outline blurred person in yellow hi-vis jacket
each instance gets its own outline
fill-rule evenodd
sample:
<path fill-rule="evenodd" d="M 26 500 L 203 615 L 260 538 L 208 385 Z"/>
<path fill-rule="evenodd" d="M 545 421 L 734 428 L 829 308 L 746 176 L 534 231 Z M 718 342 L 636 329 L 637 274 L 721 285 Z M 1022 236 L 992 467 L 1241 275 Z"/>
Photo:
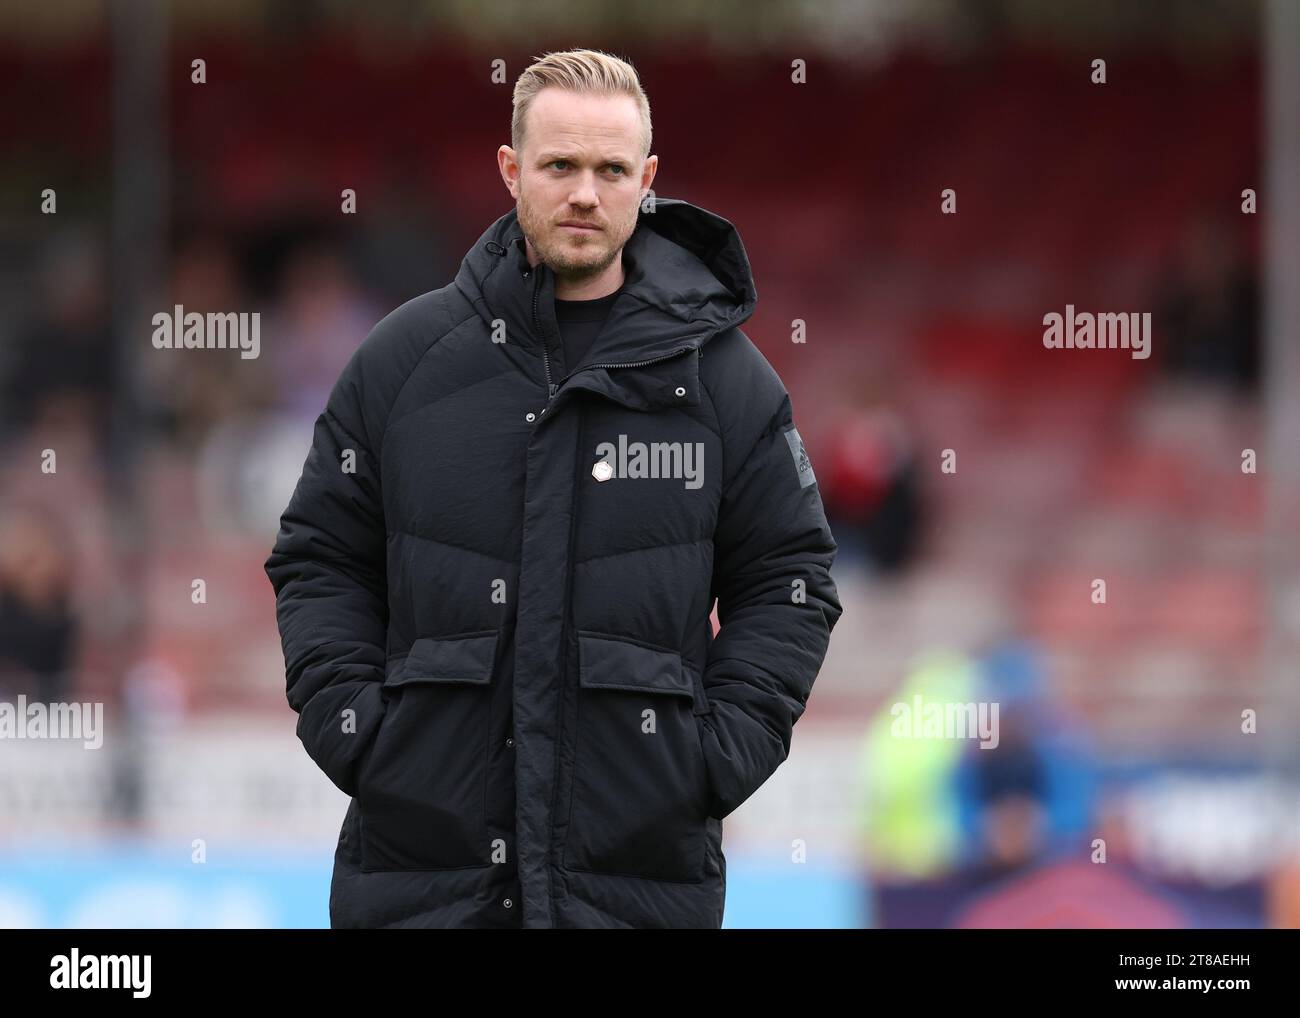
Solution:
<path fill-rule="evenodd" d="M 949 709 L 949 705 L 971 705 L 976 689 L 976 672 L 972 660 L 955 651 L 937 650 L 920 656 L 894 697 L 883 704 L 867 726 L 859 756 L 855 823 L 864 866 L 873 882 L 894 883 L 928 879 L 950 871 L 958 862 L 962 841 L 958 803 L 952 780 L 965 744 L 962 737 L 945 737 L 947 723 L 960 712 Z"/>

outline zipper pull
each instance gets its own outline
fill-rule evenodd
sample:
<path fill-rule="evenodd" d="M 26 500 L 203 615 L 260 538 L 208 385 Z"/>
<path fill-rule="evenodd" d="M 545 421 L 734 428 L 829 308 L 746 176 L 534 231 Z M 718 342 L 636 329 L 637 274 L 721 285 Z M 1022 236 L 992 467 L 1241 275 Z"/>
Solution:
<path fill-rule="evenodd" d="M 552 399 L 554 398 L 558 389 L 558 385 L 553 382 L 549 384 L 549 398 Z"/>

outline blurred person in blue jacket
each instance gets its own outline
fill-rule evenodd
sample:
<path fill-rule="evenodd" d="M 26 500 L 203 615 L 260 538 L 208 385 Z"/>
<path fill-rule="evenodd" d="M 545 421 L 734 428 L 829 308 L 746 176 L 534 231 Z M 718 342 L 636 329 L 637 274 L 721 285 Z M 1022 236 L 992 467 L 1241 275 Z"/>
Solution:
<path fill-rule="evenodd" d="M 968 843 L 968 862 L 996 873 L 1028 864 L 1061 851 L 1072 850 L 1080 838 L 1086 837 L 1092 817 L 1095 779 L 1086 734 L 1045 686 L 1042 653 L 1028 641 L 1006 640 L 980 659 L 977 695 L 999 705 L 1000 737 L 995 750 L 968 744 L 954 774 L 961 826 Z"/>

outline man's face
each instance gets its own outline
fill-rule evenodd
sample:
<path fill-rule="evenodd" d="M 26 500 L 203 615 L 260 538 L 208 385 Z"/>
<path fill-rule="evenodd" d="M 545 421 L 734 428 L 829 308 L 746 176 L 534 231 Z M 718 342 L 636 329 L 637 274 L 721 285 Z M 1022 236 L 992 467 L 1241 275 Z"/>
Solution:
<path fill-rule="evenodd" d="M 517 204 L 518 220 L 534 256 L 560 276 L 571 281 L 597 276 L 612 264 L 635 229 L 641 201 L 655 175 L 657 156 L 641 159 L 642 127 L 637 103 L 629 96 L 582 95 L 549 87 L 536 95 L 528 112 L 522 152 L 503 145 L 497 154 L 502 175 Z"/>

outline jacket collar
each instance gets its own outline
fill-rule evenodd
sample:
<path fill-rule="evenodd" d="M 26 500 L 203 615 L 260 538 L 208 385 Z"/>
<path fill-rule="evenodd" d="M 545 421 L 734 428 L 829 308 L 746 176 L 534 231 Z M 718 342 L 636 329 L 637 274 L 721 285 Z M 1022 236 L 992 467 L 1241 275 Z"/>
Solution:
<path fill-rule="evenodd" d="M 504 321 L 507 339 L 539 357 L 546 348 L 557 400 L 572 388 L 590 389 L 633 409 L 650 410 L 676 405 L 697 405 L 700 391 L 698 364 L 701 348 L 717 333 L 741 324 L 752 315 L 757 298 L 748 259 L 736 229 L 722 217 L 678 199 L 659 199 L 640 211 L 636 228 L 623 249 L 625 283 L 600 333 L 580 364 L 559 371 L 559 341 L 554 312 L 554 275 L 546 266 L 530 267 L 515 209 L 493 222 L 465 256 L 454 282 L 486 322 Z"/>

